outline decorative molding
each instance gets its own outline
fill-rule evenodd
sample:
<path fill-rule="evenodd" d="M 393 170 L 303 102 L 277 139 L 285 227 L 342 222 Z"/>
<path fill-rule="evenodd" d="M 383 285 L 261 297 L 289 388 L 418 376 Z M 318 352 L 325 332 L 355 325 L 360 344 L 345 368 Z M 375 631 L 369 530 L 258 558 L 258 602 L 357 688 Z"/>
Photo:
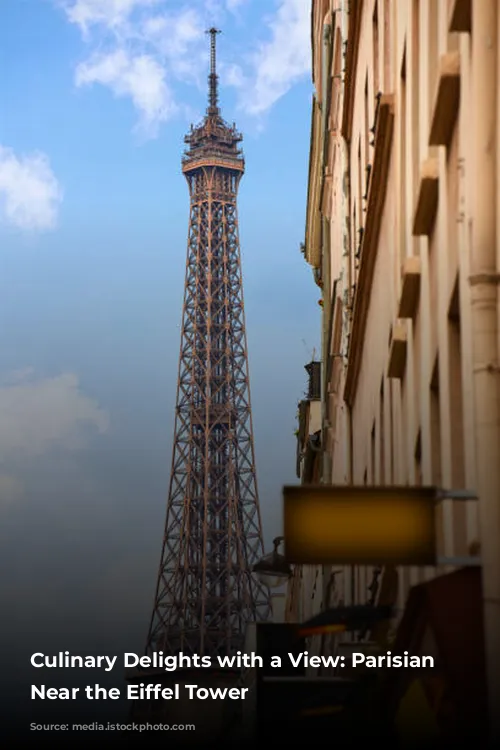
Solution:
<path fill-rule="evenodd" d="M 470 33 L 472 29 L 472 5 L 471 0 L 450 0 L 449 22 L 448 28 L 450 32 L 463 32 Z"/>
<path fill-rule="evenodd" d="M 347 37 L 347 47 L 345 57 L 344 93 L 341 132 L 344 138 L 350 143 L 351 135 L 354 102 L 355 86 L 355 78 L 357 66 L 362 14 L 363 8 L 363 0 L 351 0 L 349 4 L 349 17 Z"/>
<path fill-rule="evenodd" d="M 431 158 L 423 162 L 421 170 L 419 188 L 413 224 L 413 236 L 429 236 L 432 232 L 436 216 L 439 194 L 439 163 L 437 158 Z"/>
<path fill-rule="evenodd" d="M 394 95 L 383 95 L 381 99 L 375 139 L 374 158 L 370 181 L 364 230 L 360 248 L 360 258 L 349 350 L 349 355 L 344 392 L 344 400 L 351 406 L 355 397 L 361 363 L 363 344 L 378 247 L 378 242 L 387 189 L 392 147 L 394 124 Z"/>
<path fill-rule="evenodd" d="M 387 377 L 393 379 L 403 379 L 406 367 L 407 349 L 407 326 L 399 322 L 394 325 L 390 347 Z"/>
<path fill-rule="evenodd" d="M 404 319 L 415 319 L 419 301 L 421 277 L 421 261 L 419 256 L 410 256 L 403 262 L 402 285 L 399 309 L 399 318 Z"/>
<path fill-rule="evenodd" d="M 317 100 L 313 97 L 311 116 L 311 132 L 309 162 L 308 186 L 306 216 L 305 249 L 305 260 L 314 268 L 321 268 L 321 218 L 319 202 L 319 186 L 321 177 L 319 168 L 321 143 L 320 123 L 321 113 Z"/>
<path fill-rule="evenodd" d="M 432 146 L 448 146 L 451 138 L 458 114 L 460 99 L 460 52 L 452 52 L 444 55 L 440 58 L 437 88 L 434 103 L 429 143 Z"/>

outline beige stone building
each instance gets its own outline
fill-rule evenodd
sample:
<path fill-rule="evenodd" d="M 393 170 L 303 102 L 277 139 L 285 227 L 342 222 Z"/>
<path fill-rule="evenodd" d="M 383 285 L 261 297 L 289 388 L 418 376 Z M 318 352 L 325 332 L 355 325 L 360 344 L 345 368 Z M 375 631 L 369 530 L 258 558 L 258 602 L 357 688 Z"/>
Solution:
<path fill-rule="evenodd" d="M 500 55 L 500 4 L 495 0 L 313 0 L 312 9 L 313 98 L 305 257 L 323 294 L 321 426 L 321 481 L 326 483 L 433 485 L 449 491 L 472 490 L 478 501 L 444 500 L 437 508 L 437 553 L 444 563 L 435 568 L 404 568 L 381 571 L 377 597 L 393 600 L 397 608 L 396 629 L 408 607 L 410 591 L 424 592 L 427 581 L 456 581 L 453 570 L 477 579 L 462 603 L 463 611 L 476 610 L 467 632 L 476 632 L 477 664 L 485 657 L 490 706 L 500 706 L 500 305 L 497 285 L 500 277 Z M 368 601 L 374 570 L 356 567 L 336 577 L 344 604 Z M 311 597 L 310 584 L 289 587 L 288 612 Z M 430 625 L 422 647 L 428 654 L 441 648 Z M 463 557 L 480 556 L 480 567 L 463 567 Z M 324 606 L 330 572 L 321 568 Z M 461 596 L 441 599 L 451 614 Z M 316 580 L 316 573 L 309 570 L 303 581 Z M 498 711 L 492 711 L 492 721 L 500 719 Z"/>

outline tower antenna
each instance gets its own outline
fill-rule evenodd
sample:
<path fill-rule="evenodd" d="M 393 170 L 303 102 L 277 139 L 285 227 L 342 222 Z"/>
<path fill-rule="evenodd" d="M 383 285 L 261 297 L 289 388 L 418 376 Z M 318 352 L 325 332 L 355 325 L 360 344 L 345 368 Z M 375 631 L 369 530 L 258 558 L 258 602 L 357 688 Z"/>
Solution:
<path fill-rule="evenodd" d="M 209 86 L 209 99 L 208 114 L 216 115 L 219 111 L 218 106 L 218 77 L 216 71 L 216 36 L 222 32 L 213 26 L 205 32 L 210 35 L 210 72 L 208 80 Z"/>

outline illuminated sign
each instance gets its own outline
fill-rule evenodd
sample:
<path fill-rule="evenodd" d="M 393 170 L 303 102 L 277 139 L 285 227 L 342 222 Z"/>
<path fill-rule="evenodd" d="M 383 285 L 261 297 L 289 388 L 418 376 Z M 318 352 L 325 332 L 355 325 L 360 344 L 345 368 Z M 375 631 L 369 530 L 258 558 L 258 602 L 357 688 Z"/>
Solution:
<path fill-rule="evenodd" d="M 387 564 L 400 565 L 431 566 L 436 564 L 436 502 L 438 495 L 436 488 L 428 487 L 316 486 L 299 485 L 284 487 L 284 521 L 285 555 L 288 562 L 297 564 L 374 565 Z"/>

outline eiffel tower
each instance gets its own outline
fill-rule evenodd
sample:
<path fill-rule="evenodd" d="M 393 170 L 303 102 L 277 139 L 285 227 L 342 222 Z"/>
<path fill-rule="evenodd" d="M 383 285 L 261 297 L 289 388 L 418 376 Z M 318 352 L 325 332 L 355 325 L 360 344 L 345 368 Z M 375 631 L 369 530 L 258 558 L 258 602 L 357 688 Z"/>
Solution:
<path fill-rule="evenodd" d="M 190 212 L 173 453 L 165 532 L 152 617 L 146 651 L 217 656 L 232 655 L 243 648 L 246 623 L 270 618 L 270 592 L 253 577 L 251 567 L 264 553 L 255 466 L 237 210 L 238 187 L 244 171 L 244 160 L 240 146 L 242 135 L 222 119 L 218 103 L 218 77 L 216 71 L 216 28 L 209 29 L 210 40 L 209 98 L 205 118 L 184 137 L 187 145 L 181 168 L 189 186 Z"/>

